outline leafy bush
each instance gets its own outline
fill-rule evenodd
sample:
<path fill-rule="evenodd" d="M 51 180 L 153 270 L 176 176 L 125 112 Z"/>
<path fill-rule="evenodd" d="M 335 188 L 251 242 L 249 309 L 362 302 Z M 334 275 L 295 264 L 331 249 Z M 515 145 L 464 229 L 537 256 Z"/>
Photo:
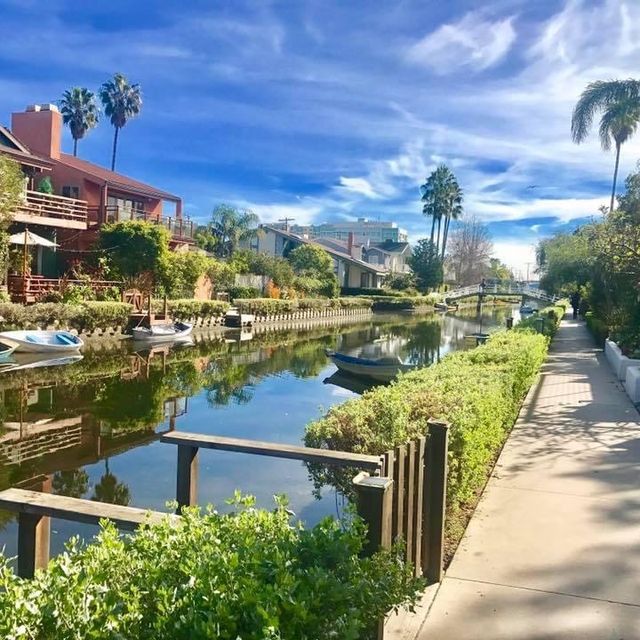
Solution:
<path fill-rule="evenodd" d="M 561 321 L 565 314 L 568 303 L 564 301 L 560 301 L 554 305 L 549 306 L 542 309 L 537 313 L 522 319 L 516 327 L 520 330 L 524 330 L 528 329 L 533 331 L 540 332 L 549 337 L 554 336 Z"/>
<path fill-rule="evenodd" d="M 414 273 L 391 273 L 384 278 L 384 286 L 389 289 L 397 292 L 410 291 L 416 291 L 416 279 Z"/>
<path fill-rule="evenodd" d="M 199 278 L 207 273 L 212 259 L 201 253 L 193 251 L 182 251 L 180 252 L 169 252 L 165 254 L 161 264 L 160 278 L 164 292 L 171 298 L 193 297 L 196 285 Z"/>
<path fill-rule="evenodd" d="M 230 306 L 228 302 L 209 300 L 183 299 L 167 300 L 167 307 L 170 314 L 175 320 L 187 321 L 197 319 L 207 319 L 220 317 L 225 315 Z M 161 300 L 153 300 L 153 308 L 155 312 L 162 312 L 164 304 Z"/>
<path fill-rule="evenodd" d="M 245 298 L 250 298 L 254 299 L 260 297 L 262 292 L 258 289 L 253 287 L 243 286 L 234 286 L 227 289 L 229 295 L 232 300 Z"/>
<path fill-rule="evenodd" d="M 245 640 L 335 638 L 356 640 L 366 636 L 374 622 L 391 609 L 414 604 L 421 585 L 399 559 L 397 551 L 379 553 L 368 559 L 360 558 L 364 527 L 358 520 L 344 524 L 328 518 L 308 531 L 300 525 L 291 525 L 282 500 L 275 511 L 255 510 L 245 497 L 247 507 L 232 515 L 221 515 L 211 510 L 201 516 L 196 510 L 188 510 L 178 523 L 145 524 L 137 533 L 122 538 L 112 524 L 105 524 L 93 544 L 82 548 L 76 539 L 69 542 L 67 552 L 51 561 L 48 571 L 38 572 L 33 580 L 18 579 L 9 569 L 6 560 L 0 557 L 0 638 L 106 639 L 117 638 L 155 639 L 238 638 Z"/>
<path fill-rule="evenodd" d="M 50 303 L 39 303 L 28 306 L 18 304 L 6 303 L 0 304 L 0 325 L 3 330 L 14 329 L 26 329 L 45 328 L 49 326 L 57 326 L 58 328 L 75 329 L 79 331 L 89 331 L 99 328 L 106 328 L 126 325 L 132 309 L 131 305 L 119 302 L 86 301 L 78 304 Z"/>
<path fill-rule="evenodd" d="M 330 409 L 325 417 L 308 425 L 306 429 L 305 442 L 307 446 L 344 450 L 377 455 L 425 433 L 428 419 L 432 417 L 451 423 L 448 489 L 448 505 L 454 511 L 470 499 L 483 485 L 492 463 L 514 421 L 523 398 L 545 357 L 548 339 L 527 330 L 497 331 L 484 345 L 472 350 L 452 353 L 433 366 L 417 370 L 400 377 L 391 385 L 374 388 L 361 397 Z M 313 467 L 316 484 L 333 484 L 348 492 L 350 478 L 335 471 Z"/>
<path fill-rule="evenodd" d="M 240 313 L 248 313 L 263 316 L 278 315 L 287 313 L 291 313 L 298 310 L 355 308 L 359 307 L 370 308 L 372 303 L 371 300 L 364 298 L 337 298 L 333 299 L 321 298 L 280 299 L 262 298 L 257 298 L 253 299 L 239 299 L 234 302 Z"/>
<path fill-rule="evenodd" d="M 599 346 L 603 347 L 606 339 L 608 337 L 609 331 L 608 327 L 604 321 L 589 310 L 585 315 L 586 325 L 594 337 L 595 341 Z"/>
<path fill-rule="evenodd" d="M 292 285 L 295 275 L 292 267 L 288 260 L 249 250 L 239 250 L 232 256 L 231 263 L 238 273 L 262 275 L 270 278 L 277 287 L 288 287 Z"/>
<path fill-rule="evenodd" d="M 296 291 L 306 296 L 322 296 L 330 298 L 336 297 L 339 292 L 339 286 L 336 278 L 318 278 L 304 275 L 302 276 L 296 276 L 294 280 L 293 285 Z"/>
<path fill-rule="evenodd" d="M 339 293 L 339 283 L 334 271 L 334 264 L 330 254 L 317 244 L 303 244 L 292 250 L 287 258 L 291 264 L 297 277 L 294 282 L 294 287 L 306 295 L 321 295 L 329 297 L 337 297 Z"/>
<path fill-rule="evenodd" d="M 434 296 L 399 297 L 387 296 L 370 296 L 373 302 L 373 311 L 385 311 L 408 310 L 426 306 L 431 308 L 438 299 Z"/>

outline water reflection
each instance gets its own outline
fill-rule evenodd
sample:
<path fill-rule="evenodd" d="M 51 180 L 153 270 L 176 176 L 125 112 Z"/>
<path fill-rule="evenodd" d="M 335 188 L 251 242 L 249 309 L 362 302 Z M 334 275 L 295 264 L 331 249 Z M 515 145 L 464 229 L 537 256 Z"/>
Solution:
<path fill-rule="evenodd" d="M 0 375 L 0 489 L 18 486 L 111 503 L 161 509 L 175 497 L 176 450 L 171 446 L 157 442 L 162 434 L 175 429 L 300 444 L 306 423 L 319 417 L 323 410 L 363 392 L 369 385 L 360 381 L 343 381 L 325 355 L 326 348 L 371 358 L 397 354 L 407 364 L 430 365 L 452 349 L 466 348 L 464 335 L 477 330 L 478 318 L 447 315 L 443 317 L 388 316 L 356 324 L 329 326 L 303 331 L 227 332 L 212 338 L 195 337 L 195 345 L 133 352 L 128 344 L 107 352 L 86 351 L 85 357 L 66 366 L 22 368 Z M 220 452 L 207 452 L 201 457 L 199 502 L 220 504 L 238 488 L 256 495 L 260 504 L 270 505 L 274 493 L 288 493 L 297 516 L 311 522 L 340 509 L 341 499 L 332 492 L 321 501 L 313 500 L 313 487 L 303 463 Z M 90 534 L 91 528 L 55 520 L 52 526 L 52 552 L 60 550 L 63 541 L 75 533 Z M 0 547 L 7 544 L 7 555 L 15 554 L 16 526 L 12 515 L 0 510 Z M 484 326 L 503 324 L 507 309 L 485 314 Z"/>

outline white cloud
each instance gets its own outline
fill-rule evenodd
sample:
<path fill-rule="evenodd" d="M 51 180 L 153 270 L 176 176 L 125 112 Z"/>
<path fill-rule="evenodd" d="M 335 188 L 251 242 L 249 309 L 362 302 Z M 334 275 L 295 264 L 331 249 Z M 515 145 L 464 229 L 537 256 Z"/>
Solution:
<path fill-rule="evenodd" d="M 261 222 L 276 222 L 285 218 L 293 219 L 296 224 L 306 225 L 312 223 L 317 215 L 322 211 L 323 207 L 321 204 L 301 204 L 299 205 L 287 203 L 278 204 L 274 203 L 270 204 L 263 204 L 244 201 L 235 201 L 236 206 L 249 209 L 259 216 Z"/>
<path fill-rule="evenodd" d="M 479 71 L 487 69 L 499 63 L 510 50 L 516 39 L 516 34 L 513 24 L 513 16 L 492 22 L 482 18 L 478 12 L 469 12 L 459 22 L 443 25 L 411 46 L 406 53 L 407 59 L 412 63 L 428 67 L 438 74 L 445 74 L 462 67 L 470 67 Z"/>
<path fill-rule="evenodd" d="M 528 273 L 530 279 L 537 279 L 537 274 L 534 273 L 536 265 L 535 256 L 535 244 L 527 241 L 509 240 L 507 241 L 494 241 L 494 247 L 493 256 L 499 259 L 512 269 L 517 278 L 526 278 Z"/>
<path fill-rule="evenodd" d="M 352 178 L 341 176 L 339 179 L 339 188 L 358 194 L 362 195 L 368 198 L 374 199 L 379 197 L 379 195 L 369 181 L 364 178 Z"/>

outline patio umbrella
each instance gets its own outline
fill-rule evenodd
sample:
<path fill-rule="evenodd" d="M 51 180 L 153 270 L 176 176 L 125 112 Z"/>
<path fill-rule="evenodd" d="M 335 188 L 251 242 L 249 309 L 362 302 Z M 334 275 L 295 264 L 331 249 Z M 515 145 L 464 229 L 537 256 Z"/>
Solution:
<path fill-rule="evenodd" d="M 25 228 L 25 231 L 14 234 L 9 237 L 9 243 L 12 244 L 23 245 L 23 278 L 26 279 L 27 265 L 27 252 L 29 246 L 41 246 L 51 248 L 59 246 L 58 244 L 34 233 Z"/>

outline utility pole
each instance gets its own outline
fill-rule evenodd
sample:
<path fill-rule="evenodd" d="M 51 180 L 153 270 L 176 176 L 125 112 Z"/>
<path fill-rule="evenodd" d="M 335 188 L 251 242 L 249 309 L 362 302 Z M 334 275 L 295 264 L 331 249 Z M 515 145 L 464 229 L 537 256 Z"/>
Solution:
<path fill-rule="evenodd" d="M 289 231 L 289 224 L 287 223 L 294 221 L 294 218 L 291 218 L 285 217 L 283 218 L 278 220 L 278 222 L 284 223 L 286 233 L 287 232 Z"/>
<path fill-rule="evenodd" d="M 529 283 L 530 267 L 530 265 L 535 264 L 532 262 L 526 262 L 527 272 L 527 276 L 526 280 L 527 284 Z"/>

